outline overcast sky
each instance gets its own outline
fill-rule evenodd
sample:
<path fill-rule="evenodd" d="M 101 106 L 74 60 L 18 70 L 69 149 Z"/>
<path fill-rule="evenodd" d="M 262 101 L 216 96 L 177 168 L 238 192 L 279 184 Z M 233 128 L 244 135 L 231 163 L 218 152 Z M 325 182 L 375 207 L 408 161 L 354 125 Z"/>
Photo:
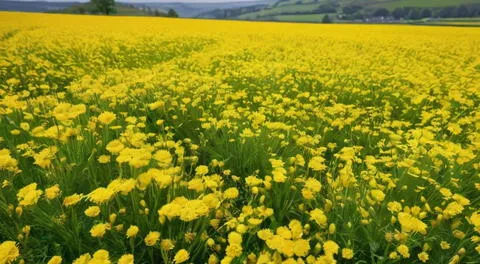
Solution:
<path fill-rule="evenodd" d="M 203 3 L 208 2 L 251 2 L 260 1 L 258 0 L 115 0 L 118 2 L 131 2 L 135 3 L 135 2 L 139 3 L 152 2 L 170 2 L 168 3 L 175 2 L 188 2 L 192 3 L 193 2 Z M 18 0 L 21 1 L 40 1 L 59 2 L 86 2 L 90 0 Z"/>

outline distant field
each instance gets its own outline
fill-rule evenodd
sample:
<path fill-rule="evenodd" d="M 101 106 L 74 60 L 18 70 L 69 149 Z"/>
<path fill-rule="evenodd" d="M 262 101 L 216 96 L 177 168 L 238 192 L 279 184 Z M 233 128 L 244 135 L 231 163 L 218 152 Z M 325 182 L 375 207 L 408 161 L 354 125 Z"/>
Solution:
<path fill-rule="evenodd" d="M 305 20 L 309 21 L 313 18 L 317 22 L 316 15 L 304 14 L 290 14 L 293 13 L 307 13 L 312 12 L 320 6 L 325 5 L 333 6 L 328 0 L 320 0 L 316 2 L 311 0 L 306 0 L 300 1 L 291 0 L 287 1 L 283 1 L 262 10 L 243 14 L 234 18 L 243 19 L 271 19 L 279 20 L 288 19 L 288 21 L 295 21 L 304 22 Z M 463 4 L 480 4 L 480 0 L 460 0 L 456 1 L 446 0 L 369 0 L 341 0 L 334 2 L 340 4 L 336 6 L 338 15 L 342 13 L 342 8 L 349 5 L 357 5 L 363 7 L 363 10 L 368 10 L 371 14 L 375 9 L 382 8 L 386 8 L 391 11 L 398 7 L 414 7 L 421 8 L 425 7 L 434 8 L 439 8 L 447 6 L 457 6 Z"/>
<path fill-rule="evenodd" d="M 128 5 L 122 4 L 116 4 L 115 7 L 115 11 L 110 14 L 110 15 L 115 16 L 149 16 L 149 14 L 137 8 Z M 81 3 L 83 4 L 79 4 L 73 5 L 64 9 L 52 11 L 51 12 L 57 13 L 72 14 L 76 14 L 80 13 L 80 10 L 83 10 L 83 13 L 88 13 L 95 9 L 95 8 L 92 4 L 88 3 Z"/>
<path fill-rule="evenodd" d="M 465 4 L 480 3 L 480 0 L 423 0 L 391 0 L 389 1 L 381 1 L 380 3 L 372 4 L 368 4 L 368 6 L 375 7 L 384 7 L 388 9 L 393 9 L 399 7 L 443 7 L 448 6 Z M 374 1 L 377 2 L 379 1 Z"/>
<path fill-rule="evenodd" d="M 445 19 L 435 20 L 426 20 L 422 22 L 413 22 L 417 24 L 430 25 L 442 25 L 449 26 L 447 25 L 454 26 L 465 26 L 476 27 L 480 26 L 480 18 L 443 18 Z"/>
<path fill-rule="evenodd" d="M 273 20 L 282 21 L 287 21 L 306 22 L 321 22 L 325 14 L 301 14 L 299 15 L 281 15 L 273 16 Z M 327 14 L 333 18 L 334 18 L 335 14 Z"/>
<path fill-rule="evenodd" d="M 284 13 L 306 12 L 307 12 L 311 11 L 318 7 L 318 4 L 306 4 L 302 5 L 295 5 L 283 6 L 279 6 L 275 8 L 260 10 L 262 11 L 248 13 L 243 15 L 241 15 L 237 18 L 244 19 L 253 18 L 259 16 L 259 17 L 270 16 L 276 15 Z"/>

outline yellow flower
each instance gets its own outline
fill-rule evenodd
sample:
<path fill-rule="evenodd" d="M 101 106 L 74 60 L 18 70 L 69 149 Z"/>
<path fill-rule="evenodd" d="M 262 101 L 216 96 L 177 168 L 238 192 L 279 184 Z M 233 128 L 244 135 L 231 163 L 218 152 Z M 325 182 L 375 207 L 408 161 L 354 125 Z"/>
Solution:
<path fill-rule="evenodd" d="M 327 223 L 327 218 L 326 216 L 322 210 L 317 208 L 311 211 L 310 212 L 311 219 L 315 221 L 317 224 L 323 227 L 325 227 Z"/>
<path fill-rule="evenodd" d="M 24 122 L 23 122 L 19 124 L 21 125 L 20 126 L 23 130 L 28 131 L 30 129 L 30 125 L 28 123 Z"/>
<path fill-rule="evenodd" d="M 119 258 L 118 263 L 119 264 L 134 264 L 134 256 L 131 254 L 127 254 L 123 255 Z"/>
<path fill-rule="evenodd" d="M 174 242 L 170 239 L 163 239 L 160 244 L 162 250 L 168 251 L 173 249 L 175 246 Z"/>
<path fill-rule="evenodd" d="M 174 259 L 174 263 L 182 263 L 188 260 L 190 256 L 187 250 L 183 249 L 180 249 L 175 255 Z"/>
<path fill-rule="evenodd" d="M 33 155 L 33 157 L 35 161 L 34 163 L 42 168 L 48 168 L 52 166 L 52 162 L 51 161 L 55 158 L 55 154 L 56 154 L 58 150 L 55 146 L 53 146 L 44 149 L 38 153 Z"/>
<path fill-rule="evenodd" d="M 464 207 L 460 204 L 458 202 L 454 201 L 454 202 L 449 203 L 443 212 L 444 212 L 445 217 L 450 218 L 461 213 L 464 209 Z"/>
<path fill-rule="evenodd" d="M 241 255 L 243 251 L 241 244 L 230 244 L 226 247 L 225 251 L 226 257 L 228 257 L 232 258 L 232 259 Z"/>
<path fill-rule="evenodd" d="M 191 190 L 195 190 L 197 192 L 201 192 L 204 188 L 203 179 L 198 178 L 194 178 L 188 182 L 188 189 Z"/>
<path fill-rule="evenodd" d="M 99 250 L 97 250 L 93 255 L 93 256 L 92 260 L 87 263 L 91 264 L 89 263 L 102 264 L 109 264 L 111 263 L 109 259 L 109 253 L 107 250 L 101 249 Z"/>
<path fill-rule="evenodd" d="M 26 186 L 19 190 L 17 194 L 18 201 L 20 206 L 26 206 L 35 205 L 38 201 L 38 200 L 44 191 L 38 190 L 36 189 L 37 185 L 36 183 L 33 183 Z"/>
<path fill-rule="evenodd" d="M 73 105 L 69 103 L 60 103 L 53 109 L 52 114 L 58 121 L 65 121 L 76 118 L 78 116 L 86 112 L 86 108 L 85 104 Z"/>
<path fill-rule="evenodd" d="M 275 167 L 273 171 L 272 170 L 273 180 L 276 182 L 281 183 L 285 182 L 287 178 L 285 174 L 286 174 L 286 170 L 284 168 L 280 167 Z"/>
<path fill-rule="evenodd" d="M 163 167 L 167 167 L 171 164 L 172 160 L 172 156 L 168 150 L 159 150 L 153 155 L 153 159 L 157 160 L 160 166 Z"/>
<path fill-rule="evenodd" d="M 61 264 L 62 262 L 62 257 L 58 256 L 55 256 L 51 258 L 47 263 L 48 264 Z"/>
<path fill-rule="evenodd" d="M 309 161 L 308 166 L 308 168 L 310 168 L 315 171 L 322 171 L 326 169 L 328 167 L 324 164 L 325 160 L 323 157 L 319 156 L 315 156 Z"/>
<path fill-rule="evenodd" d="M 426 231 L 427 225 L 417 218 L 407 213 L 400 212 L 398 215 L 398 218 L 400 225 L 401 223 L 402 231 L 408 233 L 413 231 L 414 232 L 418 232 L 425 235 Z"/>
<path fill-rule="evenodd" d="M 398 253 L 395 251 L 391 252 L 389 255 L 389 259 L 398 259 Z"/>
<path fill-rule="evenodd" d="M 229 232 L 228 238 L 228 242 L 231 244 L 241 244 L 242 242 L 242 237 L 239 233 L 235 232 L 231 232 L 230 234 Z"/>
<path fill-rule="evenodd" d="M 0 263 L 2 263 L 9 264 L 14 262 L 20 255 L 19 250 L 16 245 L 17 244 L 13 241 L 5 241 L 0 244 Z"/>
<path fill-rule="evenodd" d="M 115 193 L 111 190 L 107 188 L 101 187 L 96 189 L 89 194 L 87 196 L 89 200 L 97 204 L 102 204 L 108 201 L 112 198 Z"/>
<path fill-rule="evenodd" d="M 440 247 L 444 250 L 446 250 L 450 248 L 450 244 L 449 243 L 445 241 L 441 241 L 440 243 Z"/>
<path fill-rule="evenodd" d="M 323 245 L 323 248 L 325 252 L 325 255 L 330 256 L 331 256 L 338 253 L 339 247 L 337 243 L 331 240 L 327 240 Z"/>
<path fill-rule="evenodd" d="M 387 205 L 388 210 L 393 213 L 398 212 L 400 212 L 402 209 L 402 204 L 396 201 L 392 201 L 394 202 L 389 202 Z"/>
<path fill-rule="evenodd" d="M 131 238 L 136 236 L 139 231 L 139 230 L 138 226 L 132 225 L 127 229 L 126 236 L 127 238 Z"/>
<path fill-rule="evenodd" d="M 55 185 L 45 189 L 45 195 L 47 199 L 52 200 L 56 198 L 60 195 L 61 191 L 58 184 Z"/>
<path fill-rule="evenodd" d="M 459 239 L 461 239 L 465 238 L 466 234 L 465 236 L 465 233 L 459 230 L 455 230 L 452 232 L 454 236 L 455 237 Z"/>
<path fill-rule="evenodd" d="M 445 188 L 441 188 L 439 191 L 443 196 L 448 198 L 452 196 L 452 192 L 449 189 Z"/>
<path fill-rule="evenodd" d="M 334 234 L 336 231 L 336 225 L 333 223 L 332 222 L 329 226 L 328 230 L 329 232 L 329 234 Z"/>
<path fill-rule="evenodd" d="M 98 116 L 98 119 L 102 124 L 107 125 L 114 121 L 116 118 L 116 114 L 115 114 L 111 112 L 107 111 L 102 113 Z"/>
<path fill-rule="evenodd" d="M 208 172 L 209 171 L 207 166 L 201 165 L 199 166 L 195 169 L 196 175 L 206 175 Z"/>
<path fill-rule="evenodd" d="M 101 155 L 100 157 L 99 155 L 98 161 L 99 163 L 104 164 L 110 162 L 111 157 L 108 155 Z"/>
<path fill-rule="evenodd" d="M 96 206 L 92 206 L 88 207 L 84 212 L 86 216 L 87 215 L 89 217 L 95 217 L 99 215 L 100 211 L 100 207 Z"/>
<path fill-rule="evenodd" d="M 273 234 L 271 230 L 269 229 L 262 229 L 257 232 L 257 236 L 261 239 L 264 240 L 268 240 L 272 239 L 274 235 Z"/>
<path fill-rule="evenodd" d="M 417 255 L 420 261 L 424 263 L 425 263 L 429 260 L 429 256 L 428 253 L 424 252 L 422 252 Z"/>
<path fill-rule="evenodd" d="M 154 246 L 158 241 L 160 237 L 160 232 L 154 231 L 150 231 L 144 239 L 144 241 L 147 246 Z"/>
<path fill-rule="evenodd" d="M 408 246 L 407 246 L 403 244 L 402 244 L 397 247 L 397 252 L 405 258 L 409 258 L 410 257 L 409 250 Z"/>
<path fill-rule="evenodd" d="M 352 249 L 348 248 L 343 248 L 342 251 L 342 257 L 345 259 L 352 259 L 354 255 L 354 253 Z"/>
<path fill-rule="evenodd" d="M 373 199 L 379 202 L 382 202 L 384 200 L 385 196 L 385 195 L 381 190 L 375 189 L 376 190 L 371 190 L 370 193 Z"/>
<path fill-rule="evenodd" d="M 234 199 L 238 197 L 239 193 L 238 189 L 233 187 L 232 188 L 228 188 L 228 189 L 224 191 L 224 198 L 227 199 Z"/>
<path fill-rule="evenodd" d="M 448 264 L 456 264 L 460 262 L 460 257 L 459 255 L 455 255 L 449 260 Z"/>
<path fill-rule="evenodd" d="M 293 249 L 293 253 L 297 256 L 300 257 L 306 257 L 310 249 L 310 245 L 308 241 L 308 240 L 303 239 L 299 239 L 294 241 Z"/>
<path fill-rule="evenodd" d="M 102 238 L 105 235 L 106 231 L 106 230 L 110 229 L 110 224 L 104 223 L 94 225 L 90 230 L 90 233 L 92 237 Z"/>
<path fill-rule="evenodd" d="M 322 186 L 320 182 L 317 179 L 313 178 L 308 178 L 305 182 L 305 183 L 304 187 L 314 192 L 318 192 L 320 191 Z"/>
<path fill-rule="evenodd" d="M 70 206 L 77 204 L 82 198 L 82 194 L 74 194 L 70 196 L 64 198 L 63 205 L 67 207 Z"/>
<path fill-rule="evenodd" d="M 91 259 L 92 259 L 91 255 L 87 253 L 82 255 L 81 256 L 74 260 L 72 264 L 89 264 Z"/>
<path fill-rule="evenodd" d="M 19 170 L 17 166 L 18 166 L 18 161 L 10 156 L 10 151 L 7 149 L 0 149 L 0 170 L 5 170 L 9 171 L 16 172 Z"/>
<path fill-rule="evenodd" d="M 121 142 L 120 140 L 112 140 L 107 144 L 106 149 L 110 152 L 114 154 L 120 153 L 125 147 Z"/>

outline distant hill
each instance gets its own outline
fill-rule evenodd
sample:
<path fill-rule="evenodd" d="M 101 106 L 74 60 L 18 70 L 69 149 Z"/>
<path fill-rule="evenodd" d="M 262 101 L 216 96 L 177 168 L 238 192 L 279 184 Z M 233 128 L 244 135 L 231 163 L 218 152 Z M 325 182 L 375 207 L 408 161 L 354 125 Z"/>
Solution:
<path fill-rule="evenodd" d="M 36 1 L 12 1 L 0 0 L 0 10 L 7 11 L 39 12 L 41 12 L 71 14 L 99 14 L 95 6 L 88 2 L 58 2 Z M 146 6 L 127 3 L 117 2 L 115 6 L 115 11 L 110 15 L 135 16 L 159 16 L 166 17 L 169 9 L 170 8 L 162 9 L 157 9 Z"/>
<path fill-rule="evenodd" d="M 280 0 L 261 6 L 251 6 L 248 8 L 234 8 L 226 10 L 215 10 L 203 13 L 199 16 L 207 18 L 253 20 L 287 21 L 306 22 L 320 22 L 327 15 L 332 19 L 340 22 L 342 21 L 397 22 L 402 20 L 417 20 L 425 18 L 442 17 L 440 18 L 463 17 L 476 17 L 480 16 L 480 0 L 368 0 Z"/>
<path fill-rule="evenodd" d="M 268 4 L 274 2 L 271 0 L 254 0 L 250 1 L 228 2 L 202 2 L 202 0 L 198 0 L 198 2 L 140 2 L 130 3 L 137 7 L 149 7 L 153 9 L 158 9 L 163 10 L 174 9 L 178 13 L 180 17 L 197 17 L 203 14 L 217 10 L 233 9 L 257 5 Z"/>
<path fill-rule="evenodd" d="M 81 4 L 78 2 L 58 2 L 36 1 L 12 1 L 0 0 L 0 10 L 5 11 L 12 11 L 35 12 L 43 12 L 59 10 L 64 9 L 77 4 Z"/>
<path fill-rule="evenodd" d="M 258 0 L 231 2 L 201 2 L 202 0 L 195 2 L 140 2 L 129 0 L 124 1 L 126 2 L 119 1 L 118 10 L 117 14 L 126 15 L 148 15 L 157 11 L 165 14 L 170 9 L 174 9 L 180 17 L 196 17 L 202 14 L 218 10 L 233 9 L 256 5 L 264 5 L 274 3 L 276 0 Z M 55 12 L 55 11 L 63 13 L 83 13 L 87 10 L 91 9 L 87 3 L 81 3 L 74 0 L 67 2 L 30 1 L 20 1 L 0 0 L 0 10 L 13 11 L 36 12 Z"/>
<path fill-rule="evenodd" d="M 88 3 L 76 3 L 70 6 L 63 9 L 47 11 L 52 13 L 73 14 L 98 14 L 97 8 L 91 3 L 87 2 Z M 129 16 L 153 16 L 153 11 L 147 12 L 147 10 L 142 10 L 137 8 L 132 5 L 124 3 L 119 3 L 117 2 L 115 6 L 115 10 L 110 14 L 114 16 L 116 15 Z M 161 16 L 167 16 L 163 11 Z"/>

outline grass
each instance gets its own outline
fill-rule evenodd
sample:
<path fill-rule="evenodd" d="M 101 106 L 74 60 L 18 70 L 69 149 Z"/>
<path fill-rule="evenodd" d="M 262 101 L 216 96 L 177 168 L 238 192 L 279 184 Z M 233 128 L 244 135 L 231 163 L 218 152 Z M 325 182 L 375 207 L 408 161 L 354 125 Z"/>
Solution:
<path fill-rule="evenodd" d="M 243 14 L 235 18 L 241 19 L 252 20 L 258 19 L 263 20 L 273 19 L 278 20 L 296 21 L 297 17 L 299 22 L 311 21 L 313 22 L 319 20 L 315 19 L 316 15 L 304 14 L 293 15 L 287 13 L 302 12 L 311 12 L 320 5 L 325 3 L 328 1 L 321 1 L 314 3 L 311 1 L 304 1 L 300 4 L 295 4 L 298 2 L 292 0 L 288 1 L 281 1 L 277 6 L 254 12 Z M 359 5 L 370 10 L 378 8 L 386 8 L 391 11 L 398 7 L 427 7 L 432 8 L 450 6 L 454 5 L 457 6 L 463 4 L 480 4 L 480 0 L 462 0 L 453 2 L 448 0 L 422 0 L 418 1 L 414 0 L 393 0 L 371 1 L 343 0 L 345 1 L 337 1 L 340 5 L 339 12 L 343 6 L 350 5 Z"/>
<path fill-rule="evenodd" d="M 302 22 L 321 22 L 325 14 L 303 14 L 301 15 L 279 15 L 273 16 L 273 20 L 279 21 L 283 21 Z M 334 19 L 336 14 L 326 14 L 329 15 L 331 19 Z"/>
<path fill-rule="evenodd" d="M 449 0 L 394 0 L 390 1 L 386 1 L 382 3 L 372 4 L 368 6 L 380 8 L 378 7 L 384 7 L 388 9 L 392 10 L 398 7 L 429 7 L 431 8 L 436 7 L 457 6 L 463 4 L 480 4 L 480 0 L 457 0 L 453 1 Z"/>
<path fill-rule="evenodd" d="M 325 25 L 302 23 L 277 23 L 138 17 L 89 16 L 0 12 L 0 263 L 123 263 L 276 263 L 284 262 L 355 263 L 399 263 L 449 263 L 450 259 L 475 264 L 480 248 L 480 177 L 480 118 L 477 107 L 480 103 L 480 30 L 472 28 L 395 25 Z"/>

